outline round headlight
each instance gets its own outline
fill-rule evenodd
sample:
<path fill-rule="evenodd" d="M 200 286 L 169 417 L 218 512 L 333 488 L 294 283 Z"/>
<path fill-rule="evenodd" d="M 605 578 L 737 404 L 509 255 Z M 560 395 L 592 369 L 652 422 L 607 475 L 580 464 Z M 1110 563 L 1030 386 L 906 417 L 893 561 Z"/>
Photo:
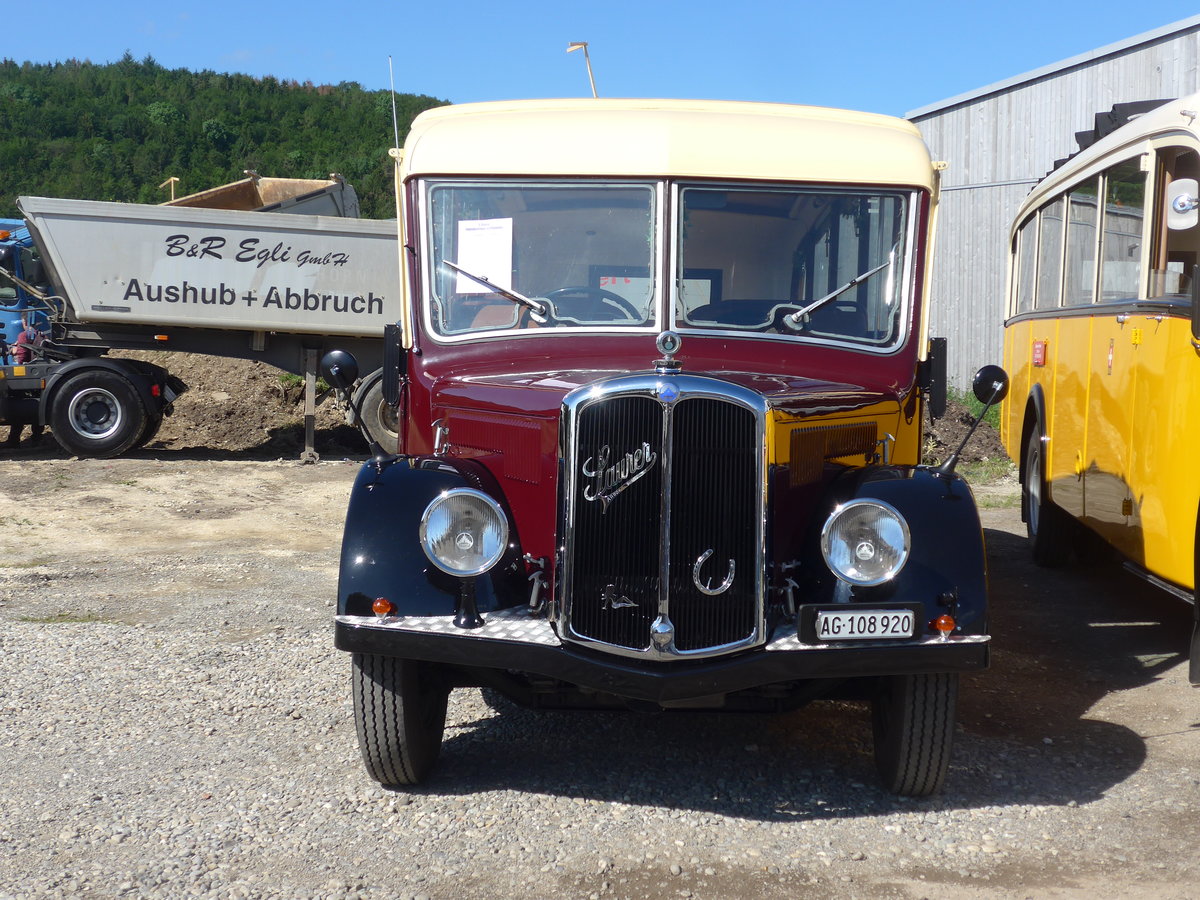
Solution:
<path fill-rule="evenodd" d="M 488 495 L 475 489 L 459 488 L 444 492 L 430 503 L 422 515 L 420 525 L 420 543 L 429 560 L 441 570 L 455 576 L 466 577 L 482 574 L 494 566 L 505 552 L 508 540 L 508 522 L 498 503 Z"/>
<path fill-rule="evenodd" d="M 872 586 L 881 584 L 893 578 L 904 567 L 910 548 L 910 536 L 907 523 L 898 511 L 888 504 L 878 500 L 860 499 L 839 506 L 830 516 L 822 530 L 821 547 L 825 562 L 837 577 L 853 585 Z"/>

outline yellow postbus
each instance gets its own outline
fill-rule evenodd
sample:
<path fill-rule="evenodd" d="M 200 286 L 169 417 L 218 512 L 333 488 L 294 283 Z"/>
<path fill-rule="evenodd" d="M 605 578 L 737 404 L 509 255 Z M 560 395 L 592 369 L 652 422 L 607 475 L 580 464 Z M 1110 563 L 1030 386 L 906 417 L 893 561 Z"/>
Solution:
<path fill-rule="evenodd" d="M 1191 434 L 1200 431 L 1200 288 L 1194 275 L 1200 251 L 1200 93 L 1153 108 L 1085 148 L 1042 180 L 1025 200 L 1011 229 L 1005 360 L 1012 384 L 1000 427 L 1003 442 L 1020 469 L 1023 512 L 1035 561 L 1046 566 L 1061 562 L 1087 528 L 1121 553 L 1129 568 L 1168 591 L 1195 603 L 1200 513 L 1200 471 Z M 1200 617 L 1191 637 L 1191 682 L 1200 683 Z"/>

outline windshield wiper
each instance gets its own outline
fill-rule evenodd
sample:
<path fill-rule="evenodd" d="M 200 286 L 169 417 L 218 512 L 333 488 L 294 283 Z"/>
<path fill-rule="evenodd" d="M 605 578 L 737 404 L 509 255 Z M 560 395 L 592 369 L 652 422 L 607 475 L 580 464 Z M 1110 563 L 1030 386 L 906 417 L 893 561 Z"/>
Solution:
<path fill-rule="evenodd" d="M 879 272 L 893 264 L 898 248 L 897 244 L 892 247 L 885 262 L 854 277 L 840 287 L 803 307 L 799 310 L 783 317 L 782 322 L 793 330 L 802 330 L 804 326 L 803 319 L 816 310 L 872 277 Z"/>
<path fill-rule="evenodd" d="M 546 324 L 549 320 L 547 313 L 549 304 L 536 301 L 510 289 L 503 288 L 491 282 L 485 277 L 472 273 L 447 260 L 442 260 L 442 263 L 458 273 L 486 287 L 491 291 L 529 310 L 532 319 L 540 324 Z"/>

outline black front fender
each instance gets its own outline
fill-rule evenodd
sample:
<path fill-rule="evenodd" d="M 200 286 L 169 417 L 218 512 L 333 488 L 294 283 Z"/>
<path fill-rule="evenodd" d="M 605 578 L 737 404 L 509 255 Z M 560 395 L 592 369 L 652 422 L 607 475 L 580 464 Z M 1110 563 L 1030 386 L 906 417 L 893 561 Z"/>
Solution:
<path fill-rule="evenodd" d="M 372 602 L 381 596 L 394 604 L 394 615 L 411 616 L 453 615 L 463 581 L 440 570 L 429 561 L 419 543 L 420 518 L 431 501 L 444 491 L 460 487 L 481 487 L 478 475 L 436 461 L 402 460 L 380 466 L 371 460 L 362 467 L 352 489 L 343 536 L 337 606 L 338 615 L 372 615 Z M 477 608 L 486 611 L 513 605 L 522 599 L 519 587 L 524 581 L 516 563 L 518 556 L 514 537 L 505 556 L 491 572 L 475 579 Z M 495 489 L 489 491 L 504 506 Z"/>
<path fill-rule="evenodd" d="M 886 466 L 855 470 L 835 486 L 835 502 L 872 498 L 887 502 L 904 517 L 910 530 L 911 548 L 907 563 L 890 583 L 874 588 L 855 588 L 855 601 L 884 600 L 897 603 L 921 603 L 931 620 L 944 613 L 952 614 L 958 625 L 955 634 L 987 634 L 987 582 L 985 545 L 977 508 L 968 484 L 956 474 L 944 475 L 927 468 Z"/>

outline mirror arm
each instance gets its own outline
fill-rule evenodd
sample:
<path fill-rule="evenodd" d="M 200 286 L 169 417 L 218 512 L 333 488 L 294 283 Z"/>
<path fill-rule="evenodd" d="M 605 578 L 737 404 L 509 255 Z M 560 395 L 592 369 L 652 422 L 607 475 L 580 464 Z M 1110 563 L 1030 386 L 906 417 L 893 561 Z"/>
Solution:
<path fill-rule="evenodd" d="M 992 406 L 1004 399 L 1008 395 L 1009 381 L 1007 374 L 999 366 L 989 365 L 981 368 L 975 377 L 973 387 L 976 398 L 985 405 L 972 424 L 968 432 L 954 451 L 941 465 L 932 470 L 939 476 L 948 477 L 953 473 L 962 451 L 988 413 Z"/>
<path fill-rule="evenodd" d="M 975 419 L 966 435 L 951 455 L 939 466 L 933 471 L 940 476 L 948 476 L 953 473 L 962 451 L 992 406 L 999 399 L 1003 391 L 1003 387 L 997 387 L 992 396 L 987 402 L 980 413 Z"/>
<path fill-rule="evenodd" d="M 378 471 L 400 459 L 397 455 L 386 451 L 371 434 L 365 425 L 361 410 L 362 396 L 356 402 L 350 390 L 358 377 L 358 365 L 353 356 L 340 350 L 334 350 L 326 354 L 322 361 L 322 369 L 328 380 L 346 401 L 352 413 L 353 423 L 367 441 L 369 450 Z"/>

